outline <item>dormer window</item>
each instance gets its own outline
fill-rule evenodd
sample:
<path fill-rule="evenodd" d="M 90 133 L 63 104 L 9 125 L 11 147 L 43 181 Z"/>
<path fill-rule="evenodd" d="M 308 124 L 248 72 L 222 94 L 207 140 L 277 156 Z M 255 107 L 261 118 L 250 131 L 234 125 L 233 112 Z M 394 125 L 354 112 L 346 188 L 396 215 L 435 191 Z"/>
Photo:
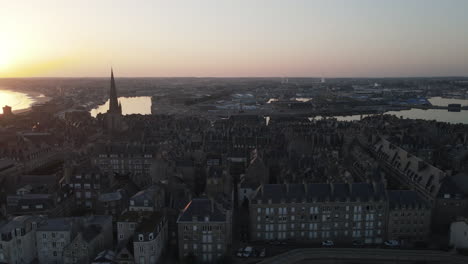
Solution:
<path fill-rule="evenodd" d="M 144 241 L 144 237 L 143 234 L 139 234 L 138 237 L 139 242 L 140 241 Z"/>
<path fill-rule="evenodd" d="M 134 200 L 130 200 L 130 205 L 133 206 L 134 206 L 135 202 L 134 204 Z"/>
<path fill-rule="evenodd" d="M 205 216 L 204 219 L 205 222 L 209 222 L 209 216 Z"/>
<path fill-rule="evenodd" d="M 149 240 L 153 240 L 153 233 L 150 233 L 149 236 Z"/>
<path fill-rule="evenodd" d="M 144 200 L 144 206 L 148 206 L 148 200 Z"/>

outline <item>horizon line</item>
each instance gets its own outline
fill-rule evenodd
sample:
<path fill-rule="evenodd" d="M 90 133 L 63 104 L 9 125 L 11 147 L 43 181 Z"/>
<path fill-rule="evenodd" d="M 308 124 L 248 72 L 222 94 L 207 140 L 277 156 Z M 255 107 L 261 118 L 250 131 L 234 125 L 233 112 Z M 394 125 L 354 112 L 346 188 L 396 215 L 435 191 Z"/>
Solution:
<path fill-rule="evenodd" d="M 291 76 L 293 77 L 285 76 L 119 76 L 114 76 L 115 79 L 122 78 L 196 78 L 229 79 L 227 78 L 262 79 L 285 78 L 290 79 L 311 78 L 318 79 L 367 79 L 402 79 L 409 78 L 413 79 L 420 78 L 468 78 L 468 76 L 446 75 L 434 75 L 432 76 L 376 76 L 372 77 L 368 76 L 345 77 L 341 76 L 329 77 L 305 76 Z M 0 77 L 0 80 L 13 79 L 74 79 L 111 78 L 108 76 L 64 76 L 60 77 L 54 76 L 34 76 L 30 77 Z"/>

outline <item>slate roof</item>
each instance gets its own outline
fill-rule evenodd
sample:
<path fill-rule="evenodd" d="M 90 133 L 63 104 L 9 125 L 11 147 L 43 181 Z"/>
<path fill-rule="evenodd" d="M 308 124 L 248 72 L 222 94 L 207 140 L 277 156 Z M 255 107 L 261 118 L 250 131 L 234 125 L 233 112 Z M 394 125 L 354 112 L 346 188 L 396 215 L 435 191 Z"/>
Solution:
<path fill-rule="evenodd" d="M 410 190 L 390 190 L 388 191 L 388 195 L 389 205 L 390 209 L 403 208 L 401 207 L 412 208 L 425 208 L 429 209 L 430 208 L 430 204 L 419 195 L 416 191 Z"/>
<path fill-rule="evenodd" d="M 193 222 L 194 217 L 198 221 L 204 221 L 205 217 L 208 216 L 210 222 L 224 222 L 227 220 L 225 212 L 223 212 L 215 205 L 212 206 L 212 201 L 207 198 L 195 198 L 190 201 L 184 209 L 177 222 Z"/>
<path fill-rule="evenodd" d="M 272 203 L 291 202 L 300 202 L 304 201 L 309 202 L 337 201 L 344 202 L 349 198 L 352 201 L 367 201 L 372 200 L 376 201 L 381 200 L 386 200 L 386 191 L 383 183 L 377 183 L 373 184 L 369 183 L 351 183 L 353 184 L 337 183 L 330 184 L 328 183 L 312 183 L 308 184 L 265 184 L 260 187 L 252 200 L 252 203 L 257 203 L 259 199 L 264 203 L 268 202 L 271 198 Z"/>
<path fill-rule="evenodd" d="M 37 228 L 38 231 L 71 231 L 72 228 L 73 218 L 69 217 L 67 218 L 51 218 L 46 220 L 45 223 L 41 224 L 42 225 Z"/>

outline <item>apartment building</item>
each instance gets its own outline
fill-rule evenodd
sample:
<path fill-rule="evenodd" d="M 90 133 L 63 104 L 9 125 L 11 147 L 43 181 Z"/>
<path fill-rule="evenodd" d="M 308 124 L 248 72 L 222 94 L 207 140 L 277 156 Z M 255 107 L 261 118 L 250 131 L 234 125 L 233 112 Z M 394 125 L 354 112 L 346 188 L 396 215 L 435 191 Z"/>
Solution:
<path fill-rule="evenodd" d="M 288 239 L 317 242 L 328 240 L 343 242 L 351 242 L 357 240 L 367 244 L 380 243 L 384 240 L 386 228 L 387 198 L 384 184 L 380 183 L 325 184 L 310 183 L 312 184 L 268 184 L 262 185 L 252 199 L 250 206 L 250 236 L 252 240 L 284 240 Z"/>
<path fill-rule="evenodd" d="M 160 211 L 164 207 L 165 203 L 165 189 L 158 185 L 152 185 L 146 189 L 138 192 L 131 197 L 129 201 L 129 211 Z"/>
<path fill-rule="evenodd" d="M 95 147 L 95 155 L 93 159 L 93 163 L 100 168 L 103 173 L 115 173 L 126 174 L 130 173 L 132 180 L 140 187 L 148 186 L 151 182 L 150 169 L 152 163 L 155 159 L 157 150 L 156 146 L 141 144 L 133 145 L 135 144 L 128 144 L 111 143 L 107 144 L 97 144 Z"/>
<path fill-rule="evenodd" d="M 36 240 L 36 232 L 37 228 L 44 219 L 43 217 L 37 216 L 17 216 L 0 226 L 0 263 L 10 263 L 15 264 L 26 263 L 30 263 L 37 257 Z"/>
<path fill-rule="evenodd" d="M 68 168 L 65 169 L 64 177 L 64 181 L 62 181 L 62 185 L 69 185 L 74 191 L 76 207 L 80 208 L 91 209 L 96 209 L 98 199 L 100 195 L 104 190 L 110 186 L 111 182 L 107 175 L 101 172 L 99 168 L 95 166 L 78 166 L 80 167 Z"/>
<path fill-rule="evenodd" d="M 82 217 L 52 218 L 42 222 L 36 232 L 36 240 L 38 259 L 39 263 L 43 264 L 72 263 L 88 263 L 98 252 L 111 247 L 113 242 L 112 225 L 112 216 L 96 216 Z"/>
<path fill-rule="evenodd" d="M 222 208 L 213 201 L 207 198 L 197 198 L 191 200 L 183 210 L 177 221 L 178 229 L 179 259 L 183 259 L 185 256 L 194 255 L 199 261 L 206 262 L 214 262 L 226 253 L 232 242 L 232 221 L 231 212 Z"/>
<path fill-rule="evenodd" d="M 84 218 L 75 238 L 64 248 L 63 257 L 63 264 L 82 263 L 90 263 L 98 253 L 106 249 L 112 248 L 113 247 L 112 216 L 93 216 L 88 218 Z"/>
<path fill-rule="evenodd" d="M 126 211 L 119 216 L 117 220 L 117 238 L 119 244 L 126 244 L 127 241 L 132 238 L 138 226 L 143 220 L 151 217 L 154 212 L 148 211 Z"/>
<path fill-rule="evenodd" d="M 133 237 L 134 259 L 136 264 L 153 264 L 158 263 L 165 248 L 167 244 L 168 238 L 168 225 L 166 217 L 162 213 L 158 212 L 153 212 L 149 218 L 143 220 L 138 226 Z"/>
<path fill-rule="evenodd" d="M 416 191 L 410 190 L 389 190 L 388 193 L 389 207 L 387 231 L 387 235 L 388 239 L 399 240 L 407 242 L 424 241 L 428 239 L 430 233 L 431 221 L 431 211 L 432 207 L 431 204 L 424 199 Z"/>

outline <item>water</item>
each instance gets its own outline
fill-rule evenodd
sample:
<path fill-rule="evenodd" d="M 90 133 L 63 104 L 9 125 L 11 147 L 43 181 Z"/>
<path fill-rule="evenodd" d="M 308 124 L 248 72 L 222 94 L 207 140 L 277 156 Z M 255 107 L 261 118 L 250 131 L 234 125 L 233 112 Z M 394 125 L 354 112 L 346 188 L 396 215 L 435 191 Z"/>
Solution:
<path fill-rule="evenodd" d="M 407 119 L 412 119 L 435 120 L 441 122 L 455 123 L 459 123 L 468 124 L 468 111 L 465 110 L 460 112 L 450 112 L 446 110 L 438 109 L 430 109 L 426 110 L 420 109 L 415 109 L 413 108 L 409 110 L 397 111 L 390 111 L 384 113 Z M 464 99 L 454 99 L 437 97 L 433 97 L 428 99 L 433 105 L 438 106 L 446 106 L 449 104 L 455 104 L 468 105 L 468 100 Z M 350 115 L 346 116 L 333 116 L 339 121 L 357 121 L 361 119 L 361 115 Z M 319 121 L 323 117 L 319 116 L 314 118 Z M 370 115 L 362 115 L 363 118 Z"/>
<path fill-rule="evenodd" d="M 134 114 L 151 115 L 151 110 L 152 102 L 150 96 L 139 96 L 137 97 L 119 97 L 118 99 L 122 106 L 122 114 L 125 115 Z M 95 117 L 100 113 L 106 113 L 109 108 L 109 99 L 103 104 L 98 106 L 90 111 L 91 115 Z"/>
<path fill-rule="evenodd" d="M 411 110 L 395 111 L 391 111 L 384 113 L 394 115 L 398 117 L 414 119 L 434 120 L 442 122 L 459 123 L 468 124 L 468 111 L 454 112 L 449 112 L 446 110 L 431 109 L 427 110 L 417 109 L 409 109 Z M 138 97 L 120 97 L 119 100 L 122 105 L 122 110 L 124 115 L 131 114 L 142 114 L 144 115 L 151 114 L 151 96 L 140 96 Z M 446 106 L 452 103 L 458 103 L 464 105 L 468 105 L 468 100 L 456 99 L 450 99 L 438 97 L 429 98 L 429 100 L 432 104 L 437 105 Z M 105 113 L 108 109 L 109 101 L 89 111 L 94 118 L 99 113 Z M 351 115 L 347 116 L 333 116 L 340 121 L 355 121 L 360 120 L 361 115 Z M 315 117 L 316 120 L 323 118 L 321 117 Z M 363 118 L 370 115 L 362 115 Z"/>
<path fill-rule="evenodd" d="M 21 110 L 29 108 L 35 101 L 32 97 L 27 94 L 19 92 L 17 92 L 9 90 L 0 90 L 0 113 L 3 114 L 3 110 L 2 107 L 6 105 L 11 106 L 13 111 Z"/>
<path fill-rule="evenodd" d="M 432 105 L 439 106 L 448 106 L 448 104 L 460 104 L 463 106 L 468 106 L 468 99 L 456 99 L 437 97 L 433 97 L 428 99 Z"/>
<path fill-rule="evenodd" d="M 415 119 L 434 120 L 441 122 L 455 123 L 459 123 L 468 124 L 468 111 L 454 112 L 450 112 L 446 110 L 434 109 L 422 110 L 424 109 L 409 109 L 411 110 L 398 111 L 394 111 L 386 112 L 386 114 L 390 114 L 407 119 L 407 118 L 411 119 Z"/>

